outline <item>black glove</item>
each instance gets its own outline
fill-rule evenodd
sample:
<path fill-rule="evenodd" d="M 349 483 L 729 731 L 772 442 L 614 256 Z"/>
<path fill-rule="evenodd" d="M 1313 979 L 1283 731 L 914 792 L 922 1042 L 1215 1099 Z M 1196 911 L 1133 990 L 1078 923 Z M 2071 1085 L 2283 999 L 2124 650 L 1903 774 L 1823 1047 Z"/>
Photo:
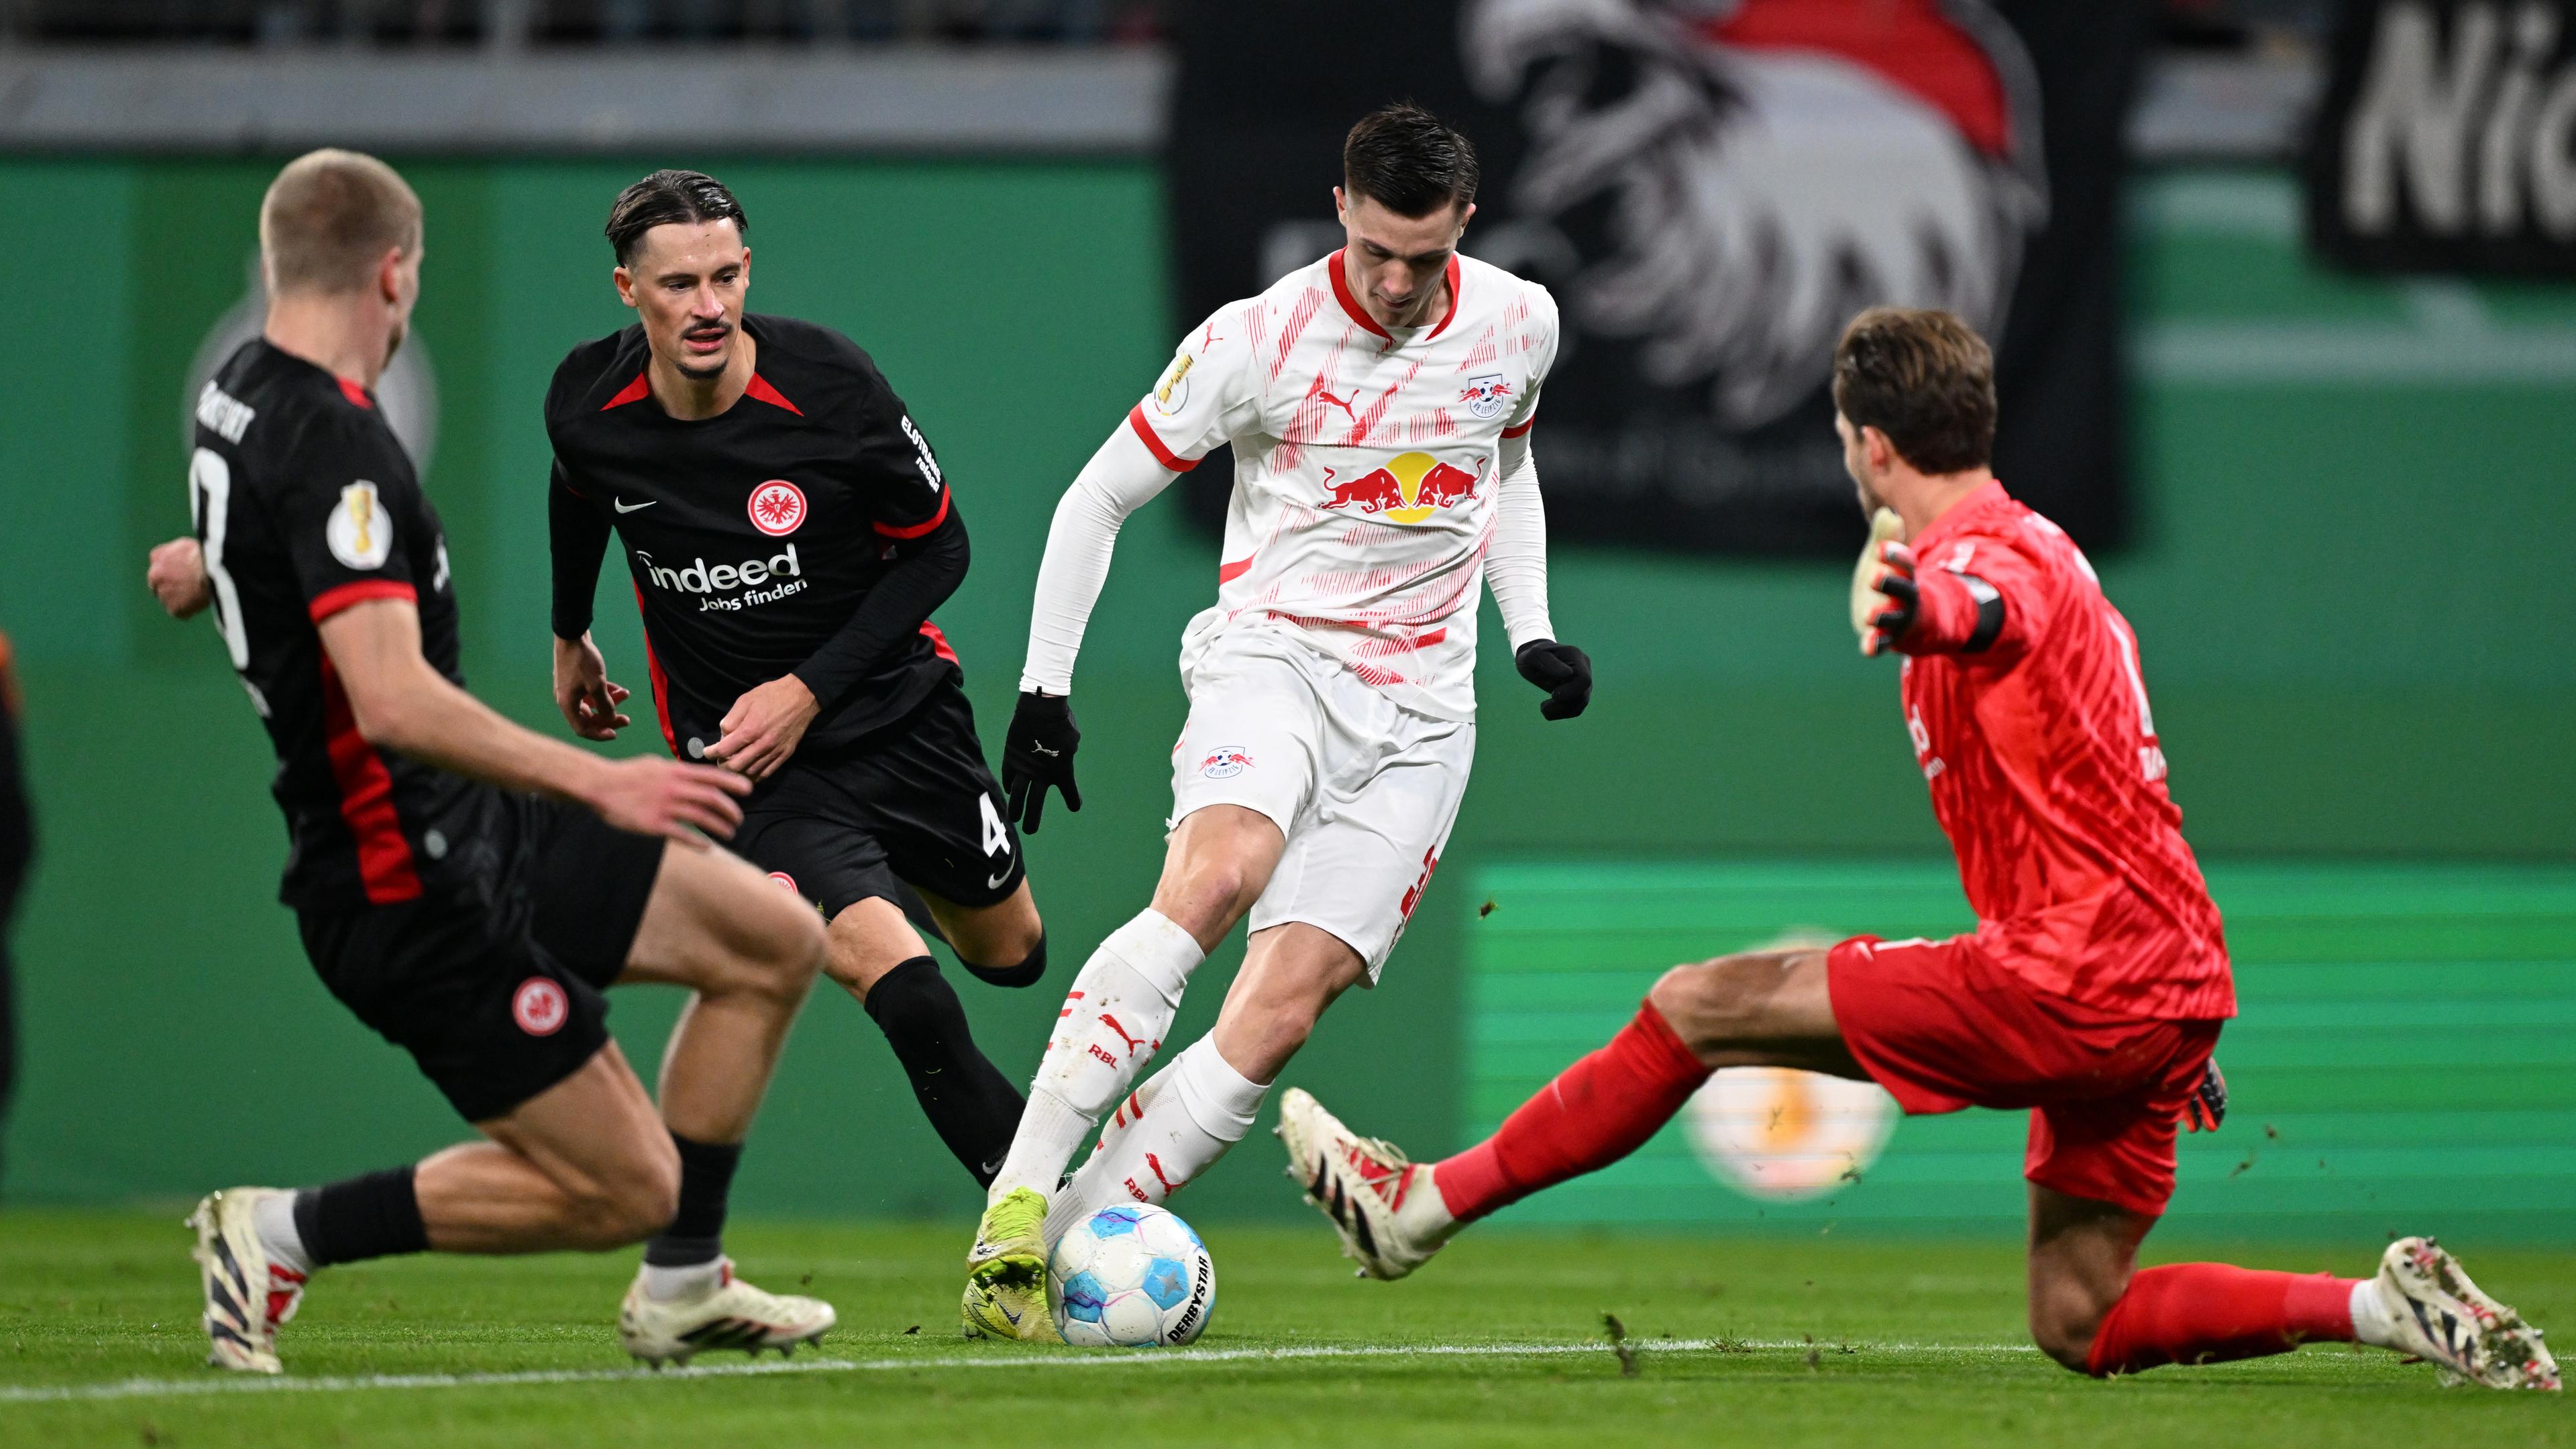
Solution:
<path fill-rule="evenodd" d="M 1067 809 L 1077 812 L 1083 807 L 1072 764 L 1081 736 L 1067 698 L 1035 692 L 1022 692 L 1006 735 L 1003 776 L 1009 818 L 1027 835 L 1038 833 L 1047 788 L 1051 785 L 1061 792 Z"/>
<path fill-rule="evenodd" d="M 1514 661 L 1521 676 L 1549 694 L 1540 706 L 1540 713 L 1547 720 L 1562 720 L 1580 715 L 1587 706 L 1592 689 L 1592 673 L 1588 656 L 1579 648 L 1544 638 L 1523 644 L 1515 652 Z"/>

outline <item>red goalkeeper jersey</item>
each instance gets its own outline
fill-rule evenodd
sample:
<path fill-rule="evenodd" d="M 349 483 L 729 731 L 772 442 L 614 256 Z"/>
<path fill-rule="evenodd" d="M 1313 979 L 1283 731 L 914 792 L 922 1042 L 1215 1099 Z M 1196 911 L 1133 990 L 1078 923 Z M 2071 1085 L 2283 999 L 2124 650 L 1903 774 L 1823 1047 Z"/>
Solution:
<path fill-rule="evenodd" d="M 2236 1008 L 2220 916 L 2181 830 L 2141 673 L 2134 633 L 2104 595 L 2089 562 L 2061 529 L 1990 483 L 1951 509 L 1911 542 L 1920 569 L 1981 581 L 2002 599 L 2002 625 L 1992 638 L 1909 652 L 1900 687 L 1907 728 L 1938 819 L 1956 852 L 1967 897 L 1980 920 L 1974 940 L 2002 965 L 2042 989 L 2093 1006 L 2164 1020 L 2233 1017 Z"/>

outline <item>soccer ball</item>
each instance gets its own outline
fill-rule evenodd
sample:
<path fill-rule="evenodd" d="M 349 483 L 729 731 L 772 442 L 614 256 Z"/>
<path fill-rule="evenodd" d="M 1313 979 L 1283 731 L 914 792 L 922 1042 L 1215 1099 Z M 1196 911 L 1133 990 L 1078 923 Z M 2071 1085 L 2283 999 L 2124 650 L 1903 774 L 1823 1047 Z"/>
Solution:
<path fill-rule="evenodd" d="M 1215 1294 L 1212 1260 L 1197 1234 L 1182 1220 L 1157 1205 L 1120 1205 L 1099 1210 L 1066 1234 L 1054 1247 L 1049 1265 L 1054 1322 L 1067 1343 L 1087 1347 L 1133 1347 L 1187 1344 L 1198 1338 L 1212 1312 Z"/>

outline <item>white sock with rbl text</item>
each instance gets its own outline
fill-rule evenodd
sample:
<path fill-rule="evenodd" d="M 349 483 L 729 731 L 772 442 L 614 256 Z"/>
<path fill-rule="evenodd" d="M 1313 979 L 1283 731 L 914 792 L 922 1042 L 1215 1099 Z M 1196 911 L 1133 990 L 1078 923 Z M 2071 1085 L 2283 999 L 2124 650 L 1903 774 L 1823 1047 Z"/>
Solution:
<path fill-rule="evenodd" d="M 1032 1084 L 1028 1102 L 1008 1155 L 987 1196 L 993 1202 L 1022 1186 L 1052 1195 L 1067 1163 L 1104 1113 L 1119 1100 L 1160 1045 L 1176 1013 L 1187 979 L 1205 957 L 1196 940 L 1178 925 L 1149 908 L 1114 931 L 1090 957 L 1074 981 Z"/>
<path fill-rule="evenodd" d="M 1202 1037 L 1135 1096 L 1143 1108 L 1134 1121 L 1105 1135 L 1101 1148 L 1077 1175 L 1060 1208 L 1051 1208 L 1047 1224 L 1050 1243 L 1094 1210 L 1122 1202 L 1160 1204 L 1217 1161 L 1250 1131 L 1269 1086 L 1248 1080 L 1223 1058 L 1211 1037 Z"/>

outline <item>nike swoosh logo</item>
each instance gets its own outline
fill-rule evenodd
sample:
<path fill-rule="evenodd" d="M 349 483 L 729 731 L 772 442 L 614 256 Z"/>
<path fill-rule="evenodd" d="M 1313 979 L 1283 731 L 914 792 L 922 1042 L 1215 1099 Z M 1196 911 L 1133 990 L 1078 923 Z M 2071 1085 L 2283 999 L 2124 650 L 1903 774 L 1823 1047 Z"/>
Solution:
<path fill-rule="evenodd" d="M 1015 1329 L 1022 1322 L 1023 1314 L 1013 1312 L 1006 1305 L 996 1303 L 996 1308 Z"/>
<path fill-rule="evenodd" d="M 628 513 L 655 505 L 660 500 L 649 500 L 645 502 L 629 505 L 621 499 L 613 500 L 616 511 L 621 514 Z"/>
<path fill-rule="evenodd" d="M 1007 869 L 1003 872 L 995 875 L 988 880 L 987 889 L 997 889 L 1007 877 L 1009 873 Z"/>

